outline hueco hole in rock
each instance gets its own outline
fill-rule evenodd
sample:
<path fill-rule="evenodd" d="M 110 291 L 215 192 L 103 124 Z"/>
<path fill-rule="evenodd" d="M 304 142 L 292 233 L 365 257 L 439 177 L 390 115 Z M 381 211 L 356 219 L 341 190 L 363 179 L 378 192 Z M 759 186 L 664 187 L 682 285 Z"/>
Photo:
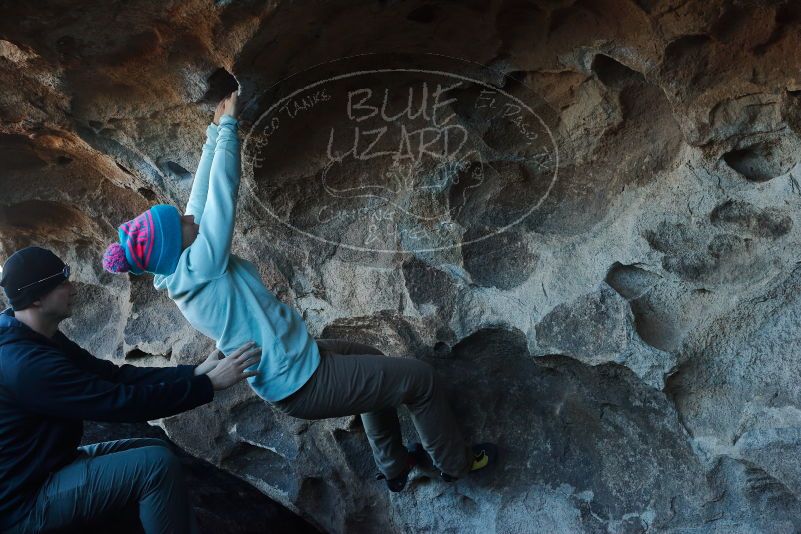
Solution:
<path fill-rule="evenodd" d="M 64 380 L 17 393 L 27 364 L 20 344 L 48 343 L 10 314 L 0 321 L 0 480 L 4 520 L 29 507 L 46 478 L 31 478 L 24 500 L 14 481 L 47 445 L 37 429 L 27 450 L 12 446 L 26 431 L 15 414 L 36 427 L 86 420 L 82 445 L 124 438 L 155 437 L 172 447 L 198 532 L 457 533 L 801 533 L 801 59 L 801 4 L 793 0 L 474 0 L 76 2 L 0 2 L 0 258 L 5 275 L 41 287 L 38 265 L 13 271 L 9 257 L 28 246 L 45 248 L 70 266 L 71 310 L 57 328 L 95 357 L 122 366 L 169 368 L 200 364 L 219 347 L 226 356 L 210 371 L 152 387 L 206 388 L 208 397 L 172 410 L 173 399 L 137 417 L 35 401 L 60 394 Z M 135 495 L 124 511 L 62 525 L 80 532 L 179 532 L 185 527 L 164 527 Z M 257 339 L 255 376 L 216 387 L 235 348 Z M 104 253 L 115 242 L 131 272 L 104 269 Z M 156 258 L 172 258 L 177 274 L 157 273 Z M 167 219 L 195 234 L 167 236 Z M 353 342 L 351 354 L 320 339 Z M 11 326 L 31 336 L 9 340 Z M 12 306 L 6 286 L 1 307 Z"/>

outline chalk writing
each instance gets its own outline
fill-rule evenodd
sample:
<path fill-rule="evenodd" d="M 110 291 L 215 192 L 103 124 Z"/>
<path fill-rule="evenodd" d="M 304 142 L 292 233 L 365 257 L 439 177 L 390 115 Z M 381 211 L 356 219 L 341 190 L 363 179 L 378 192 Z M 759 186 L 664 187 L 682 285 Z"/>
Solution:
<path fill-rule="evenodd" d="M 522 162 L 541 171 L 554 170 L 558 161 L 551 131 L 523 100 L 489 84 L 443 71 L 405 69 L 356 71 L 316 82 L 295 91 L 269 108 L 259 119 L 249 138 L 249 151 L 243 155 L 243 163 L 260 170 L 288 144 L 303 146 L 303 160 L 323 167 L 303 188 L 310 193 L 311 218 L 297 218 L 313 226 L 303 234 L 335 232 L 337 244 L 368 250 L 383 250 L 397 246 L 425 250 L 438 250 L 459 245 L 472 216 L 486 216 L 487 203 L 499 190 L 494 181 L 510 170 L 509 162 Z M 286 173 L 286 158 L 280 158 L 277 192 L 296 185 L 297 179 Z M 305 140 L 293 121 L 301 120 L 311 131 Z M 258 196 L 282 198 L 264 188 Z M 362 225 L 359 232 L 343 231 L 355 223 Z M 543 187 L 531 188 L 532 195 L 541 195 Z M 274 141 L 291 133 L 293 140 Z M 351 245 L 339 242 L 346 234 Z M 530 202 L 534 208 L 538 203 L 533 197 Z"/>

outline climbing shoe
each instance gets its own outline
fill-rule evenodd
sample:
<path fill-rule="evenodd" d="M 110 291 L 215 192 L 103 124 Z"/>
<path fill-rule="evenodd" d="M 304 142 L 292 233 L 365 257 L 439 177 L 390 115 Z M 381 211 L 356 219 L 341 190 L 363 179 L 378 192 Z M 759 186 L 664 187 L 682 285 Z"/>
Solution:
<path fill-rule="evenodd" d="M 396 477 L 392 478 L 388 478 L 382 473 L 378 473 L 375 478 L 378 480 L 385 480 L 387 485 L 388 489 L 393 492 L 399 492 L 403 490 L 407 482 L 409 473 L 411 471 L 411 467 L 408 467 L 406 470 Z"/>
<path fill-rule="evenodd" d="M 498 450 L 496 445 L 492 443 L 482 443 L 472 445 L 473 453 L 473 460 L 471 465 L 470 472 L 474 472 L 483 469 L 491 464 L 495 463 L 497 458 Z"/>
<path fill-rule="evenodd" d="M 408 480 L 408 476 L 414 466 L 419 466 L 424 469 L 431 469 L 433 466 L 433 462 L 420 443 L 415 443 L 407 448 L 407 468 L 399 475 L 390 479 L 386 478 L 385 474 L 379 473 L 376 476 L 376 480 L 385 480 L 389 490 L 393 492 L 399 492 L 403 490 Z"/>
<path fill-rule="evenodd" d="M 469 470 L 469 474 L 487 468 L 487 467 L 495 464 L 497 457 L 498 450 L 496 445 L 492 443 L 481 443 L 472 445 L 472 449 L 473 455 L 471 465 Z M 458 479 L 449 475 L 441 471 L 440 475 L 443 480 L 447 482 L 453 482 Z"/>
<path fill-rule="evenodd" d="M 385 480 L 390 491 L 395 492 L 403 491 L 408 480 L 408 476 L 413 467 L 418 467 L 424 470 L 431 470 L 435 469 L 432 459 L 420 443 L 415 443 L 407 448 L 407 468 L 399 475 L 391 479 L 387 479 L 384 475 L 380 473 L 376 475 L 376 480 Z M 481 470 L 493 465 L 496 462 L 498 450 L 496 445 L 492 443 L 481 443 L 472 445 L 472 450 L 473 454 L 469 471 L 471 473 Z M 440 477 L 447 482 L 454 482 L 457 478 L 451 476 L 444 472 L 440 472 Z"/>

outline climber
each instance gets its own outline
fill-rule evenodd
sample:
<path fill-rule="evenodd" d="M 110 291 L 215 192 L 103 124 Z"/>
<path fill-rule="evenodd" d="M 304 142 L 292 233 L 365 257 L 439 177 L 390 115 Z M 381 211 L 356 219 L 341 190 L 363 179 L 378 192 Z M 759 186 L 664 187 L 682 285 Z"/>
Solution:
<path fill-rule="evenodd" d="M 80 446 L 84 420 L 109 421 L 144 421 L 170 416 L 212 401 L 215 392 L 255 375 L 245 369 L 258 362 L 259 347 L 242 347 L 221 361 L 216 350 L 202 364 L 160 368 L 118 365 L 92 356 L 58 330 L 59 323 L 71 315 L 76 289 L 69 279 L 71 269 L 51 251 L 38 247 L 27 247 L 16 252 L 5 261 L 0 282 L 11 307 L 0 314 L 0 532 L 22 534 L 85 526 L 94 520 L 112 518 L 119 522 L 119 514 L 137 508 L 145 533 L 196 532 L 197 528 L 177 457 L 170 451 L 166 442 L 158 439 L 127 439 Z M 152 258 L 158 262 L 159 250 L 152 251 Z"/>
<path fill-rule="evenodd" d="M 119 227 L 119 242 L 109 245 L 103 257 L 104 268 L 111 272 L 153 273 L 155 288 L 166 291 L 191 325 L 214 341 L 224 354 L 247 339 L 255 339 L 262 348 L 258 375 L 248 380 L 254 392 L 283 412 L 298 418 L 311 420 L 360 414 L 378 469 L 392 491 L 402 490 L 414 463 L 427 463 L 428 454 L 444 480 L 451 481 L 493 462 L 495 447 L 490 444 L 467 447 L 431 366 L 413 358 L 387 357 L 375 348 L 343 340 L 311 338 L 299 313 L 280 301 L 262 283 L 256 265 L 230 253 L 235 220 L 235 209 L 240 179 L 240 146 L 238 138 L 237 92 L 221 101 L 209 126 L 185 214 L 168 205 L 157 205 Z M 396 408 L 403 403 L 409 408 L 423 446 L 404 449 Z M 155 248 L 162 252 L 157 261 L 150 252 Z"/>

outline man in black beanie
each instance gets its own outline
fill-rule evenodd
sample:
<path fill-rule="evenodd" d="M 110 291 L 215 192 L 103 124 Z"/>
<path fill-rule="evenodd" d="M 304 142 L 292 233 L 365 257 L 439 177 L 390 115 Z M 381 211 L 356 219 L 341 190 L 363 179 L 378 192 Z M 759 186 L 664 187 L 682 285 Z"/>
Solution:
<path fill-rule="evenodd" d="M 0 283 L 12 307 L 0 313 L 0 532 L 22 533 L 48 531 L 81 526 L 138 504 L 140 521 L 146 533 L 194 532 L 197 528 L 177 458 L 170 451 L 166 443 L 157 439 L 128 439 L 79 447 L 84 420 L 113 421 L 144 421 L 173 415 L 211 401 L 215 392 L 255 374 L 244 369 L 257 363 L 261 350 L 248 344 L 222 360 L 216 350 L 199 366 L 184 365 L 168 368 L 149 368 L 115 364 L 92 356 L 57 330 L 59 323 L 71 315 L 76 289 L 69 279 L 70 268 L 50 250 L 30 246 L 14 253 L 4 264 Z"/>
<path fill-rule="evenodd" d="M 37 247 L 28 247 L 17 252 L 9 258 L 3 269 L 3 276 L 0 285 L 7 289 L 6 294 L 12 307 L 17 310 L 23 310 L 29 307 L 37 297 L 45 294 L 69 278 L 69 269 L 56 255 L 45 249 Z"/>

